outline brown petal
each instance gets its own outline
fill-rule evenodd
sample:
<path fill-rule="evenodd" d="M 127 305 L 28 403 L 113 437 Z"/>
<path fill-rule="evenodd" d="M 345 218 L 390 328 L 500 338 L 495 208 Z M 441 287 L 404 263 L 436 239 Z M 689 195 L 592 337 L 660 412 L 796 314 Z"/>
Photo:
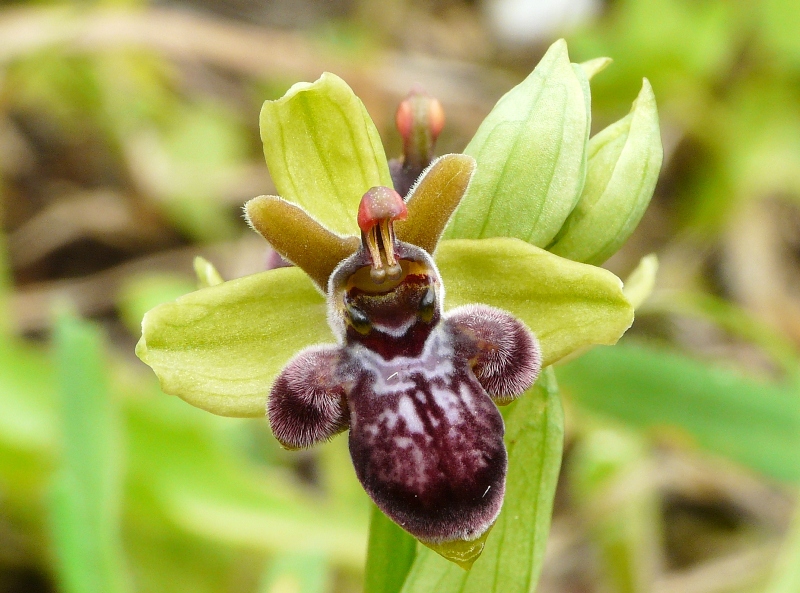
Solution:
<path fill-rule="evenodd" d="M 458 154 L 450 154 L 437 158 L 422 175 L 418 182 L 411 190 L 407 201 L 408 215 L 405 221 L 396 221 L 395 226 L 396 235 L 399 240 L 419 246 L 432 254 L 450 218 L 466 191 L 476 167 L 475 160 L 470 156 Z"/>
<path fill-rule="evenodd" d="M 275 196 L 259 196 L 247 202 L 245 206 L 246 217 L 250 225 L 265 238 L 278 253 L 307 273 L 323 293 L 327 293 L 327 283 L 331 273 L 339 263 L 358 249 L 360 243 L 358 238 L 353 236 L 341 237 L 325 228 L 300 207 Z M 355 220 L 356 211 L 352 215 Z"/>

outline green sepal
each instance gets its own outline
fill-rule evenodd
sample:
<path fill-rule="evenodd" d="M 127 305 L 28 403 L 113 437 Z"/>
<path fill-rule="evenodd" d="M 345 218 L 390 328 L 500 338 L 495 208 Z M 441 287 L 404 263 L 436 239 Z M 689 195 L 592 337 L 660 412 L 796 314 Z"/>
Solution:
<path fill-rule="evenodd" d="M 487 304 L 506 310 L 521 319 L 536 334 L 543 352 L 544 367 L 583 347 L 596 344 L 614 344 L 633 322 L 633 307 L 623 293 L 621 280 L 607 270 L 565 259 L 516 239 L 496 238 L 483 240 L 450 240 L 440 242 L 436 260 L 446 288 L 445 303 L 447 308 L 473 303 Z"/>
<path fill-rule="evenodd" d="M 645 211 L 653 194 L 663 156 L 655 97 L 649 82 L 645 79 L 641 90 L 628 115 L 601 131 L 590 140 L 588 173 L 581 198 L 549 251 L 577 261 L 598 265 L 613 255 L 632 233 Z"/>
<path fill-rule="evenodd" d="M 518 238 L 540 247 L 545 247 L 553 240 L 580 197 L 586 170 L 586 144 L 590 122 L 588 114 L 588 83 L 583 70 L 569 62 L 566 43 L 561 39 L 552 45 L 539 64 L 525 80 L 501 98 L 482 124 L 464 152 L 477 160 L 477 169 L 469 188 L 445 233 L 445 238 L 473 239 L 505 236 Z"/>
<path fill-rule="evenodd" d="M 335 341 L 327 323 L 325 301 L 307 276 L 299 268 L 281 268 L 230 281 L 188 294 L 171 303 L 163 304 L 146 313 L 142 323 L 142 336 L 136 348 L 137 355 L 157 373 L 164 393 L 177 395 L 192 405 L 222 416 L 249 417 L 264 416 L 268 393 L 275 378 L 290 359 L 301 349 L 312 344 Z"/>
<path fill-rule="evenodd" d="M 361 197 L 369 188 L 380 185 L 392 187 L 392 182 L 379 134 L 361 101 L 343 80 L 331 73 L 324 73 L 315 83 L 295 83 L 280 100 L 264 102 L 260 117 L 260 127 L 265 157 L 271 176 L 279 195 L 286 200 L 298 204 L 330 230 L 342 235 L 359 235 L 356 214 Z"/>

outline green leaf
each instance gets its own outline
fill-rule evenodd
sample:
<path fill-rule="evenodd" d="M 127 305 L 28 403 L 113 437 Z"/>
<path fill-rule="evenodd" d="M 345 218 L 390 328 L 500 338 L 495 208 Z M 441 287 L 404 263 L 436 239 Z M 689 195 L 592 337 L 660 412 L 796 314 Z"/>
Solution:
<path fill-rule="evenodd" d="M 589 142 L 589 161 L 587 177 L 580 200 L 549 249 L 554 253 L 573 260 L 599 265 L 615 253 L 634 231 L 646 209 L 652 196 L 660 169 L 663 155 L 655 98 L 649 83 L 646 79 L 629 115 L 596 134 Z"/>
<path fill-rule="evenodd" d="M 261 137 L 264 145 L 264 153 L 271 176 L 280 196 L 299 205 L 330 230 L 340 234 L 359 235 L 355 217 L 361 197 L 371 187 L 380 185 L 392 187 L 388 166 L 379 135 L 364 106 L 344 81 L 331 73 L 324 73 L 315 83 L 295 83 L 281 100 L 264 102 L 260 118 Z"/>
<path fill-rule="evenodd" d="M 590 427 L 582 433 L 570 457 L 569 474 L 572 497 L 582 521 L 588 525 L 590 539 L 596 550 L 601 574 L 604 581 L 602 589 L 622 593 L 643 593 L 649 590 L 656 577 L 659 554 L 660 515 L 658 494 L 654 483 L 646 478 L 651 470 L 645 441 L 636 433 L 605 424 Z"/>
<path fill-rule="evenodd" d="M 590 120 L 588 112 L 588 84 L 582 70 L 570 63 L 565 42 L 561 40 L 553 44 L 532 73 L 521 83 L 503 96 L 481 125 L 464 152 L 477 160 L 477 169 L 469 188 L 445 234 L 445 238 L 461 238 L 472 239 L 505 236 L 518 238 L 540 247 L 549 245 L 580 198 L 586 170 L 586 149 Z"/>
<path fill-rule="evenodd" d="M 324 593 L 330 589 L 328 564 L 321 555 L 299 554 L 281 554 L 271 561 L 260 586 L 259 593 Z"/>
<path fill-rule="evenodd" d="M 376 506 L 372 505 L 372 510 L 366 568 L 364 593 L 399 593 L 416 555 L 417 540 L 384 515 Z"/>
<path fill-rule="evenodd" d="M 797 508 L 795 517 L 786 538 L 773 574 L 767 586 L 763 593 L 797 593 L 800 589 L 800 507 Z"/>
<path fill-rule="evenodd" d="M 0 437 L 0 483 L 2 487 L 2 512 L 4 516 L 30 517 L 37 533 L 41 533 L 46 512 L 44 490 L 52 485 L 52 475 L 59 446 L 58 417 L 54 404 L 56 388 L 52 362 L 39 350 L 16 340 L 0 338 Z"/>
<path fill-rule="evenodd" d="M 800 483 L 800 409 L 795 388 L 750 379 L 730 370 L 716 368 L 664 349 L 622 344 L 612 348 L 596 348 L 558 368 L 558 376 L 563 388 L 573 397 L 576 403 L 598 414 L 614 418 L 638 429 L 655 430 L 663 429 L 672 434 L 677 433 L 704 448 L 778 479 Z"/>
<path fill-rule="evenodd" d="M 57 322 L 55 338 L 58 383 L 62 400 L 61 412 L 63 439 L 63 455 L 50 498 L 52 535 L 57 558 L 58 576 L 64 591 L 68 593 L 120 593 L 129 590 L 123 562 L 119 529 L 122 479 L 119 436 L 121 425 L 116 407 L 110 396 L 104 366 L 102 338 L 95 328 L 74 318 L 63 316 Z"/>
<path fill-rule="evenodd" d="M 264 416 L 267 396 L 273 381 L 288 361 L 301 349 L 315 343 L 335 341 L 327 324 L 325 302 L 306 275 L 297 268 L 282 268 L 249 276 L 197 291 L 157 307 L 146 314 L 142 323 L 142 337 L 137 345 L 136 354 L 156 372 L 164 392 L 178 396 L 195 406 L 223 416 Z"/>
<path fill-rule="evenodd" d="M 614 344 L 633 321 L 633 308 L 623 294 L 621 281 L 609 271 L 561 258 L 517 239 L 498 238 L 484 240 L 460 240 L 442 241 L 436 253 L 436 259 L 446 290 L 445 303 L 449 308 L 470 303 L 482 303 L 505 309 L 524 321 L 536 335 L 542 347 L 545 367 L 582 347 L 594 344 Z"/>
<path fill-rule="evenodd" d="M 800 362 L 796 345 L 781 331 L 758 318 L 751 312 L 729 301 L 709 293 L 677 290 L 661 290 L 649 298 L 637 312 L 642 315 L 662 314 L 673 315 L 680 315 L 714 324 L 721 329 L 758 347 L 778 365 L 787 378 L 800 385 Z"/>
<path fill-rule="evenodd" d="M 32 453 L 42 457 L 49 457 L 56 448 L 57 438 L 56 424 L 57 420 L 53 405 L 55 386 L 52 366 L 42 353 L 23 344 L 0 339 L 0 402 L 3 411 L 0 415 L 0 448 L 9 450 L 18 456 L 24 453 Z"/>
<path fill-rule="evenodd" d="M 468 573 L 427 548 L 419 548 L 418 554 L 401 593 L 533 593 L 540 574 L 550 525 L 553 501 L 561 462 L 563 443 L 563 414 L 553 373 L 548 369 L 538 383 L 513 404 L 513 408 L 507 415 L 506 443 L 509 454 L 509 464 L 504 505 L 497 522 L 490 533 L 483 553 Z"/>

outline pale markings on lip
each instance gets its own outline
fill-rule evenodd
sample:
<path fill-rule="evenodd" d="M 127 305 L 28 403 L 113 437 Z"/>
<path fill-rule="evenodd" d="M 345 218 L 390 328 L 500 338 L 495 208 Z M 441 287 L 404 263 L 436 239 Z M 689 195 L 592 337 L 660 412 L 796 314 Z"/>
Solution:
<path fill-rule="evenodd" d="M 426 342 L 422 353 L 417 357 L 397 357 L 387 361 L 378 354 L 366 348 L 360 347 L 356 350 L 358 359 L 362 369 L 373 377 L 374 381 L 371 389 L 376 396 L 392 395 L 402 392 L 410 392 L 414 387 L 412 374 L 420 374 L 429 381 L 439 378 L 449 381 L 454 372 L 452 360 L 453 356 L 453 347 L 447 343 L 447 337 L 441 328 L 436 328 Z"/>
<path fill-rule="evenodd" d="M 395 328 L 382 324 L 375 324 L 374 327 L 384 333 L 393 337 L 398 338 L 403 337 L 414 324 L 417 321 L 415 319 L 411 319 L 400 326 Z"/>
<path fill-rule="evenodd" d="M 404 421 L 407 429 L 412 433 L 424 433 L 425 431 L 423 424 L 417 413 L 417 412 L 411 399 L 408 395 L 405 395 L 400 398 L 396 414 Z"/>
<path fill-rule="evenodd" d="M 441 388 L 431 385 L 431 392 L 435 403 L 444 413 L 448 421 L 453 425 L 460 424 L 463 420 L 461 414 L 461 403 L 457 395 L 447 388 Z"/>
<path fill-rule="evenodd" d="M 470 414 L 475 415 L 476 413 L 476 404 L 473 393 L 470 390 L 467 385 L 461 384 L 459 391 L 461 396 L 460 401 L 464 403 Z"/>

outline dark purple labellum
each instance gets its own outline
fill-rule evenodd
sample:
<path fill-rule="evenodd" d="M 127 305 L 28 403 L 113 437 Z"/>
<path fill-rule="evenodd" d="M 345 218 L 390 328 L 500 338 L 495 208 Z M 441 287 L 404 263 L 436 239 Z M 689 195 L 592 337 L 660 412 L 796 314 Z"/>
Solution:
<path fill-rule="evenodd" d="M 395 240 L 390 228 L 384 233 L 365 234 L 361 239 L 368 244 L 341 263 L 330 278 L 328 295 L 329 321 L 341 344 L 311 348 L 297 355 L 282 372 L 272 390 L 268 404 L 269 420 L 276 438 L 287 448 L 300 448 L 328 439 L 350 426 L 350 450 L 356 474 L 371 498 L 385 514 L 421 541 L 431 544 L 476 540 L 490 528 L 499 514 L 504 494 L 507 459 L 503 420 L 495 404 L 507 404 L 533 384 L 541 368 L 540 348 L 530 331 L 519 321 L 504 311 L 481 305 L 461 307 L 444 316 L 442 309 L 443 286 L 437 270 L 428 253 L 417 247 Z M 399 276 L 376 278 L 375 267 L 399 266 Z"/>
<path fill-rule="evenodd" d="M 444 322 L 434 331 L 417 357 L 396 357 L 388 361 L 368 350 L 352 352 L 353 361 L 362 369 L 348 399 L 351 414 L 350 449 L 357 476 L 378 506 L 397 523 L 422 540 L 432 542 L 476 539 L 491 525 L 499 512 L 503 497 L 507 457 L 503 442 L 504 426 L 498 410 L 469 369 L 468 360 L 455 358 L 455 337 Z"/>

